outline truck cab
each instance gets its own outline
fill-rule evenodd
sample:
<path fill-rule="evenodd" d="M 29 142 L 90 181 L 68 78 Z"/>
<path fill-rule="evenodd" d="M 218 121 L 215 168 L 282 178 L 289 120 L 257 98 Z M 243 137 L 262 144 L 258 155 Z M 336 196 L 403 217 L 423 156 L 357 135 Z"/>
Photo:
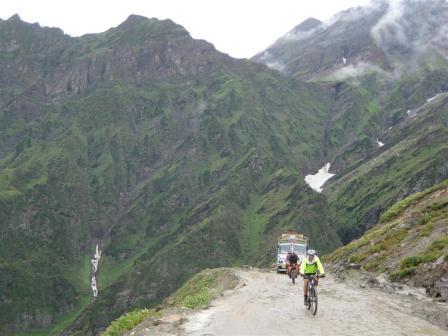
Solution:
<path fill-rule="evenodd" d="M 301 261 L 302 261 L 306 254 L 307 248 L 307 239 L 303 235 L 295 234 L 284 234 L 279 237 L 277 247 L 277 256 L 276 261 L 277 267 L 276 269 L 277 273 L 282 273 L 287 271 L 286 266 L 286 258 L 289 251 L 294 251 L 298 255 L 299 259 L 299 265 Z"/>

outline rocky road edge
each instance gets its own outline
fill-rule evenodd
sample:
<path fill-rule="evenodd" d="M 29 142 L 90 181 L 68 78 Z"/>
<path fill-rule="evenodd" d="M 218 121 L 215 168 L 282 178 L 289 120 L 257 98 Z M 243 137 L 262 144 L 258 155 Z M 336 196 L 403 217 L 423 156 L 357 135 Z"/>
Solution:
<path fill-rule="evenodd" d="M 399 298 L 403 305 L 407 305 L 413 315 L 424 319 L 444 329 L 448 329 L 448 286 L 443 286 L 437 290 L 442 291 L 442 296 L 436 298 L 429 296 L 426 289 L 422 287 L 415 287 L 409 286 L 403 283 L 396 282 L 392 282 L 386 274 L 378 274 L 364 270 L 359 264 L 353 263 L 342 263 L 328 264 L 326 266 L 328 270 L 334 277 L 336 281 L 347 283 L 364 288 L 368 287 L 377 289 L 386 292 Z"/>

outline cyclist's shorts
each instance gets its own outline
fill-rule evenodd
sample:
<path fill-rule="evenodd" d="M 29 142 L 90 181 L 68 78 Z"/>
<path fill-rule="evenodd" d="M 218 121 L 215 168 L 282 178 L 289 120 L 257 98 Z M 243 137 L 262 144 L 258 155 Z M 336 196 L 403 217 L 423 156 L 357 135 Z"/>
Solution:
<path fill-rule="evenodd" d="M 317 274 L 318 273 L 305 273 L 304 276 L 304 278 L 308 278 L 308 279 Z"/>

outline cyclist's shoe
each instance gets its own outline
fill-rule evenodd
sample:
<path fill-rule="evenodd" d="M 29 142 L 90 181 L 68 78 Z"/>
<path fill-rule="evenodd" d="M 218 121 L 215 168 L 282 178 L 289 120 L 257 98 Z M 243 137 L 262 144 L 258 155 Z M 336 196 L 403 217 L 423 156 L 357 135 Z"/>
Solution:
<path fill-rule="evenodd" d="M 307 296 L 304 296 L 304 304 L 305 306 L 308 305 L 308 300 Z"/>

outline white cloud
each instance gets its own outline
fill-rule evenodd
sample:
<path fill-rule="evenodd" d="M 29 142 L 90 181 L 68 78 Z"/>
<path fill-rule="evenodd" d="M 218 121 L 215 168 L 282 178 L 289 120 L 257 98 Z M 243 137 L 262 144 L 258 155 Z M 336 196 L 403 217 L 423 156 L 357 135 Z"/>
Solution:
<path fill-rule="evenodd" d="M 271 63 L 266 63 L 267 66 L 271 68 L 279 71 L 283 71 L 285 69 L 285 65 L 279 62 L 269 62 Z"/>
<path fill-rule="evenodd" d="M 388 8 L 386 13 L 371 30 L 371 34 L 378 44 L 382 44 L 386 41 L 391 41 L 389 40 L 394 39 L 403 44 L 407 44 L 408 43 L 404 29 L 403 25 L 399 22 L 404 13 L 403 0 L 388 0 Z"/>
<path fill-rule="evenodd" d="M 379 72 L 385 74 L 384 70 L 377 66 L 370 63 L 364 62 L 359 62 L 356 64 L 350 64 L 337 70 L 330 75 L 330 77 L 336 80 L 341 80 L 361 76 L 373 72 Z"/>
<path fill-rule="evenodd" d="M 304 39 L 312 35 L 317 31 L 322 29 L 322 26 L 318 26 L 318 27 L 305 31 L 301 31 L 295 32 L 291 31 L 284 35 L 281 39 L 287 41 L 299 41 Z"/>

